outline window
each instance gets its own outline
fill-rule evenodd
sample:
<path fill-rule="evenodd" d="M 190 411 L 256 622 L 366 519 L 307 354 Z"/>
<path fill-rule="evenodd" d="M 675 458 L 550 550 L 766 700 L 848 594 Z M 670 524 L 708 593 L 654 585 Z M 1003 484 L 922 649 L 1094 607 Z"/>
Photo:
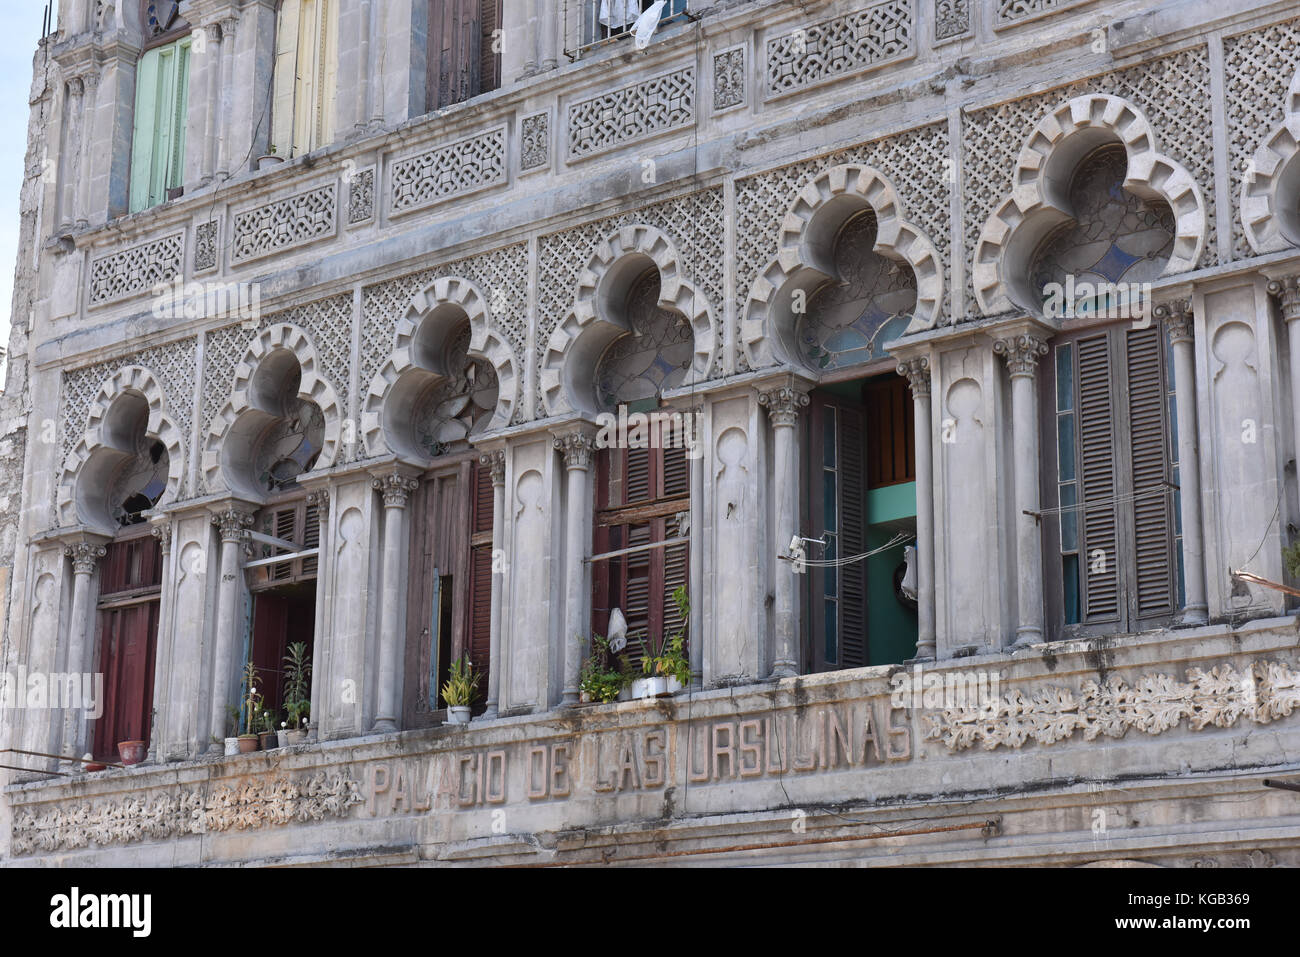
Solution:
<path fill-rule="evenodd" d="M 137 212 L 175 197 L 183 186 L 187 122 L 190 38 L 186 37 L 148 50 L 142 55 L 137 68 L 130 198 L 130 212 Z"/>
<path fill-rule="evenodd" d="M 430 0 L 428 30 L 427 83 L 429 111 L 434 111 L 496 89 L 500 86 L 501 48 L 499 31 L 502 17 L 502 0 Z"/>
<path fill-rule="evenodd" d="M 567 0 L 565 6 L 566 28 L 565 36 L 569 36 L 571 18 L 577 18 L 578 52 L 609 42 L 619 40 L 630 36 L 637 19 L 654 5 L 655 0 Z M 686 17 L 687 0 L 666 0 L 660 14 L 660 23 Z M 577 53 L 569 53 L 570 57 L 576 59 Z"/>
<path fill-rule="evenodd" d="M 127 741 L 150 741 L 153 704 L 154 664 L 159 616 L 162 569 L 160 545 L 152 535 L 138 533 L 111 543 L 100 567 L 100 595 L 98 603 L 98 672 L 104 676 L 103 714 L 95 723 L 92 753 L 97 759 L 118 761 L 117 743 Z"/>
<path fill-rule="evenodd" d="M 271 147 L 276 155 L 291 158 L 330 144 L 334 138 L 337 86 L 338 40 L 338 0 L 282 0 L 278 17 L 273 89 Z"/>
<path fill-rule="evenodd" d="M 1061 557 L 1049 587 L 1067 636 L 1091 630 L 1124 631 L 1172 617 L 1181 604 L 1181 554 L 1177 513 L 1173 391 L 1162 327 L 1156 324 L 1149 328 L 1113 327 L 1076 334 L 1055 342 L 1051 381 L 1044 384 L 1054 401 L 1055 415 L 1047 417 L 1057 432 L 1046 448 L 1056 447 L 1056 471 L 1045 492 L 1060 514 L 1046 523 L 1051 550 Z"/>

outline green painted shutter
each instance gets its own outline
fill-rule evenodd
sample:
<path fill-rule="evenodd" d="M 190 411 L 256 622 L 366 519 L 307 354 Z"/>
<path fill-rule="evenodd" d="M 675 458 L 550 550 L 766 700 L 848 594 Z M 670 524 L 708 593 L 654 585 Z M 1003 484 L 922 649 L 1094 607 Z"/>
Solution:
<path fill-rule="evenodd" d="M 130 211 L 136 212 L 164 202 L 168 188 L 183 186 L 187 119 L 190 41 L 188 37 L 175 43 L 149 51 L 142 56 L 137 69 L 137 86 L 133 136 Z"/>
<path fill-rule="evenodd" d="M 158 48 L 145 53 L 139 62 L 137 70 L 136 102 L 134 117 L 133 145 L 130 202 L 130 212 L 136 212 L 151 206 L 150 197 L 151 173 L 153 166 L 155 127 L 161 54 Z"/>

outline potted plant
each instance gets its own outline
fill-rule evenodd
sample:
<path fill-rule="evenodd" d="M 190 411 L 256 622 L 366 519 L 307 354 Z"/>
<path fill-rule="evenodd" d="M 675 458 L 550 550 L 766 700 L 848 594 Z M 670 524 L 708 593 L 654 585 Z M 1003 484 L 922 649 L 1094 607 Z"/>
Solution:
<path fill-rule="evenodd" d="M 287 717 L 285 736 L 289 745 L 301 744 L 306 735 L 306 727 L 310 713 L 310 687 L 311 661 L 305 641 L 289 645 L 288 653 L 283 660 L 285 668 L 284 703 Z"/>
<path fill-rule="evenodd" d="M 258 750 L 259 737 L 254 731 L 255 716 L 260 709 L 262 697 L 257 691 L 258 671 L 250 660 L 244 668 L 243 683 L 245 690 L 243 699 L 244 711 L 244 732 L 238 736 L 239 753 L 250 753 Z"/>
<path fill-rule="evenodd" d="M 232 705 L 226 705 L 227 718 L 224 739 L 212 738 L 216 742 L 224 745 L 224 756 L 231 756 L 240 753 L 238 733 L 239 727 L 239 709 Z"/>
<path fill-rule="evenodd" d="M 582 665 L 579 684 L 580 700 L 584 703 L 608 703 L 624 697 L 632 680 L 623 663 L 611 650 L 607 638 L 594 633 L 591 639 L 589 652 Z"/>
<path fill-rule="evenodd" d="M 265 706 L 263 701 L 259 711 L 260 730 L 258 734 L 261 750 L 273 750 L 277 745 L 277 733 L 275 727 L 275 714 L 271 708 Z"/>
<path fill-rule="evenodd" d="M 258 158 L 258 167 L 259 171 L 268 169 L 284 162 L 284 157 L 278 155 L 276 145 L 272 144 L 269 148 L 269 153 L 263 155 Z"/>
<path fill-rule="evenodd" d="M 468 724 L 470 720 L 472 702 L 477 693 L 477 684 L 481 675 L 473 672 L 473 666 L 465 655 L 450 665 L 448 680 L 442 686 L 442 696 L 448 707 L 450 724 Z"/>
<path fill-rule="evenodd" d="M 691 678 L 691 668 L 685 645 L 690 609 L 689 599 L 685 588 L 679 586 L 672 595 L 677 607 L 681 625 L 673 635 L 657 644 L 648 639 L 641 640 L 643 677 L 633 690 L 633 695 L 638 698 L 655 697 L 674 693 L 689 685 Z"/>
<path fill-rule="evenodd" d="M 279 729 L 276 730 L 277 742 L 277 747 L 284 748 L 288 746 L 288 726 L 287 721 L 281 721 Z"/>
<path fill-rule="evenodd" d="M 147 743 L 141 740 L 131 740 L 117 743 L 117 749 L 123 764 L 128 766 L 137 764 L 144 760 L 147 749 Z"/>

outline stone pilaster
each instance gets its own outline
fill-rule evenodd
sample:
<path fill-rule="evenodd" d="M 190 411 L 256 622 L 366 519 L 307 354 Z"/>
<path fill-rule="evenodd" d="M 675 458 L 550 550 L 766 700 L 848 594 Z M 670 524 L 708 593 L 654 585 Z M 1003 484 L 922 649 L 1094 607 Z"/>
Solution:
<path fill-rule="evenodd" d="M 798 532 L 798 466 L 795 453 L 795 429 L 800 409 L 808 405 L 810 400 L 806 391 L 793 385 L 784 385 L 759 394 L 758 403 L 767 410 L 774 437 L 773 492 L 776 511 L 775 534 L 778 555 L 788 555 L 791 542 Z M 775 572 L 773 678 L 791 677 L 799 674 L 798 625 L 796 573 L 792 563 L 778 560 Z"/>
<path fill-rule="evenodd" d="M 245 587 L 241 570 L 247 531 L 254 523 L 254 514 L 249 506 L 232 503 L 212 514 L 211 521 L 219 531 L 221 543 L 220 561 L 221 567 L 218 589 L 217 630 L 212 668 L 213 676 L 210 721 L 211 735 L 219 738 L 225 726 L 226 707 L 234 702 L 232 687 L 240 664 L 237 660 L 244 627 L 243 610 Z M 214 741 L 209 753 L 222 754 L 222 746 Z"/>
<path fill-rule="evenodd" d="M 579 698 L 579 680 L 584 650 L 577 637 L 588 632 L 587 596 L 589 592 L 586 559 L 589 553 L 591 509 L 588 479 L 595 443 L 589 430 L 584 429 L 555 436 L 554 445 L 562 454 L 566 471 L 565 608 L 565 631 L 563 638 L 564 675 L 562 705 L 567 706 L 577 705 Z"/>
<path fill-rule="evenodd" d="M 479 465 L 490 470 L 493 493 L 493 524 L 492 533 L 493 565 L 489 638 L 489 668 L 486 707 L 483 718 L 493 718 L 499 713 L 500 683 L 500 664 L 502 583 L 503 573 L 498 567 L 497 557 L 503 553 L 504 546 L 505 496 L 505 453 L 499 449 L 482 454 Z"/>
<path fill-rule="evenodd" d="M 373 732 L 380 733 L 396 731 L 401 708 L 402 672 L 400 667 L 404 618 L 402 596 L 403 559 L 407 544 L 406 508 L 411 494 L 419 483 L 397 469 L 373 480 L 372 487 L 382 495 L 384 506 L 380 641 L 377 702 L 377 710 Z"/>

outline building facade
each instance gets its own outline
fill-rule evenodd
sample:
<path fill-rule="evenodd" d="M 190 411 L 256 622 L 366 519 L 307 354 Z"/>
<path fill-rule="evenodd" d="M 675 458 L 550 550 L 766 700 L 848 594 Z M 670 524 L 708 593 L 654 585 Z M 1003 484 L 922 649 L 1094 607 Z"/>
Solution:
<path fill-rule="evenodd" d="M 1058 863 L 1198 866 L 1300 864 L 1300 820 L 1292 793 L 1263 783 L 1298 771 L 1300 684 L 1294 573 L 1300 380 L 1300 25 L 1292 3 L 1116 0 L 676 0 L 655 6 L 618 0 L 66 0 L 36 55 L 8 378 L 0 406 L 0 529 L 6 746 L 0 852 L 7 864 Z M 676 694 L 593 703 L 597 664 L 665 656 L 675 637 L 689 665 Z M 248 666 L 270 711 L 305 728 L 301 743 L 232 756 L 225 745 L 250 719 Z M 471 721 L 452 725 L 443 686 L 467 660 L 480 678 Z M 297 647 L 310 657 L 309 702 L 285 685 L 284 659 Z M 133 740 L 147 750 L 131 767 L 85 771 Z"/>

